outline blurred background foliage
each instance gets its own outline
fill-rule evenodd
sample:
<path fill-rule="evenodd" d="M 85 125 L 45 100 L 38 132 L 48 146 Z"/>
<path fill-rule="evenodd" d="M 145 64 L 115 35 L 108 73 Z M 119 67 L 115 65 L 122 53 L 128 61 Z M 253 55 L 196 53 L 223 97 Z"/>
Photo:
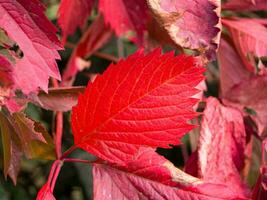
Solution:
<path fill-rule="evenodd" d="M 0 178 L 0 200 L 26 200 L 35 199 L 38 191 L 46 181 L 52 162 L 53 161 L 29 160 L 23 159 L 21 170 L 18 177 L 17 185 L 15 187 L 9 177 L 6 181 L 1 170 Z M 92 199 L 92 192 L 93 188 L 92 181 L 91 166 L 78 163 L 65 163 L 57 180 L 54 194 L 57 200 L 77 200 Z M 166 157 L 178 167 L 183 168 L 184 162 L 188 157 L 197 147 L 197 138 L 198 128 L 191 133 L 185 136 L 183 139 L 184 144 L 180 146 L 176 146 L 171 149 L 158 149 L 157 152 Z M 102 48 L 99 51 L 113 56 L 117 58 L 122 57 L 127 57 L 138 49 L 135 44 L 123 38 L 118 39 L 114 35 L 113 38 Z M 91 67 L 80 72 L 75 79 L 74 86 L 86 85 L 92 74 L 101 73 L 107 68 L 111 61 L 100 57 L 94 54 L 88 59 L 91 63 Z M 30 103 L 25 112 L 32 118 L 42 123 L 51 134 L 53 132 L 54 120 L 54 116 L 53 112 L 42 109 Z M 209 65 L 206 73 L 208 90 L 204 95 L 211 96 L 218 96 L 219 79 L 217 62 L 214 62 Z M 70 112 L 64 113 L 63 149 L 66 149 L 72 145 L 73 141 L 70 124 Z M 253 159 L 254 164 L 248 177 L 250 186 L 256 181 L 260 159 L 258 155 L 260 155 L 260 144 L 254 143 L 254 150 L 255 148 Z M 56 25 L 57 16 L 57 12 L 60 0 L 42 0 L 47 8 L 46 13 L 47 17 Z M 58 63 L 59 68 L 62 73 L 72 52 L 72 48 L 66 47 L 65 50 L 60 52 L 61 59 Z M 87 159 L 92 159 L 92 156 L 80 150 L 72 153 L 72 157 Z M 77 43 L 82 34 L 78 29 L 75 34 L 68 39 L 74 44 Z M 242 12 L 242 15 L 251 17 L 255 15 L 263 17 L 267 17 L 267 12 L 251 12 L 248 14 Z M 97 15 L 96 10 L 94 10 L 88 21 L 89 26 Z M 173 48 L 165 45 L 164 50 L 168 51 Z M 222 13 L 225 16 L 231 15 L 230 11 Z M 0 162 L 2 162 L 3 158 L 0 158 Z M 4 164 L 0 163 L 1 167 Z M 2 157 L 2 151 L 0 155 Z"/>

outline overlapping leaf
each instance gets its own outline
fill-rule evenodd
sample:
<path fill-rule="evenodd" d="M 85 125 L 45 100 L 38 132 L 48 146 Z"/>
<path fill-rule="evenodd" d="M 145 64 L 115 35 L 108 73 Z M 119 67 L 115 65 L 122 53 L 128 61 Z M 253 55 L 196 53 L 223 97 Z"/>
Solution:
<path fill-rule="evenodd" d="M 124 167 L 109 166 L 102 164 L 95 164 L 93 169 L 94 185 L 94 199 L 98 200 L 111 199 L 124 199 L 128 200 L 137 199 L 153 199 L 157 200 L 170 199 L 181 199 L 186 200 L 197 199 L 201 200 L 238 199 L 245 199 L 244 197 L 228 186 L 220 184 L 213 184 L 191 176 L 174 167 L 173 164 L 164 158 L 156 154 L 153 149 L 147 148 L 141 148 L 134 157 L 132 161 L 127 162 Z"/>
<path fill-rule="evenodd" d="M 53 142 L 51 138 L 42 125 L 28 118 L 22 113 L 13 113 L 12 117 L 8 115 L 6 116 L 0 111 L 0 126 L 3 146 L 4 158 L 4 172 L 5 176 L 9 175 L 12 179 L 14 183 L 16 183 L 16 179 L 20 166 L 20 162 L 22 154 L 24 153 L 26 157 L 32 159 L 32 158 L 51 159 L 55 159 L 54 151 Z"/>
<path fill-rule="evenodd" d="M 10 177 L 15 185 L 16 184 L 18 172 L 19 172 L 21 159 L 22 151 L 22 146 L 20 141 L 14 129 L 6 117 L 0 111 L 0 126 L 2 142 L 3 150 L 3 162 L 4 164 L 3 169 L 5 177 L 10 176 Z"/>
<path fill-rule="evenodd" d="M 145 0 L 99 0 L 99 10 L 103 15 L 106 23 L 108 23 L 118 36 L 122 36 L 130 31 L 136 31 L 139 43 L 143 41 L 143 36 L 148 18 L 148 8 Z"/>
<path fill-rule="evenodd" d="M 242 81 L 248 81 L 249 77 L 250 77 L 250 73 L 246 68 L 243 61 L 240 57 L 238 53 L 226 40 L 222 39 L 220 43 L 219 49 L 218 52 L 218 58 L 220 70 L 220 82 L 221 96 L 224 97 L 227 92 Z"/>
<path fill-rule="evenodd" d="M 224 9 L 237 10 L 247 10 L 245 11 L 252 10 L 263 10 L 267 9 L 267 4 L 266 0 L 230 0 L 225 4 L 223 6 Z"/>
<path fill-rule="evenodd" d="M 76 105 L 78 100 L 78 97 L 80 93 L 84 92 L 85 88 L 86 87 L 74 87 L 66 88 L 62 87 L 60 88 L 53 88 L 49 89 L 48 93 L 42 92 L 39 93 L 37 99 L 32 101 L 39 106 L 46 109 L 56 111 L 68 111 L 72 109 L 72 107 Z"/>
<path fill-rule="evenodd" d="M 242 19 L 228 20 L 224 19 L 223 24 L 228 27 L 230 31 L 233 38 L 234 43 L 240 54 L 243 60 L 248 61 L 244 63 L 248 69 L 253 72 L 255 70 L 252 65 L 249 61 L 253 63 L 255 58 L 251 56 L 262 57 L 267 56 L 267 28 L 259 23 L 255 22 L 251 19 Z M 251 27 L 252 28 L 247 28 L 247 27 Z"/>
<path fill-rule="evenodd" d="M 193 49 L 197 50 L 204 55 L 209 59 L 215 59 L 215 52 L 217 48 L 220 36 L 220 31 L 221 27 L 220 20 L 220 2 L 216 0 L 211 1 L 209 0 L 193 1 L 181 0 L 183 1 L 160 0 L 149 0 L 149 5 L 156 18 L 161 25 L 165 28 L 175 43 L 185 48 Z"/>
<path fill-rule="evenodd" d="M 161 147 L 168 148 L 170 144 L 180 144 L 180 138 L 188 131 L 195 127 L 188 124 L 188 120 L 198 115 L 192 109 L 198 100 L 191 97 L 199 92 L 195 87 L 203 80 L 203 68 L 196 65 L 194 59 L 190 57 L 181 56 L 175 57 L 172 52 L 162 55 L 159 49 L 147 55 L 143 55 L 140 51 L 115 65 L 112 64 L 102 76 L 97 77 L 93 83 L 88 85 L 84 94 L 79 97 L 78 105 L 73 108 L 72 117 L 72 126 L 74 137 L 75 145 L 105 160 L 122 164 L 126 160 L 131 159 L 134 154 L 140 146 Z"/>
<path fill-rule="evenodd" d="M 238 56 L 238 54 L 230 44 L 223 40 L 222 40 L 219 52 L 220 70 L 220 75 L 221 87 L 222 91 L 221 95 L 225 102 L 232 105 L 236 107 L 242 111 L 246 108 L 254 110 L 256 113 L 250 116 L 255 120 L 256 124 L 257 123 L 259 134 L 262 134 L 266 129 L 267 119 L 266 110 L 267 112 L 266 102 L 267 98 L 265 90 L 267 82 L 267 77 L 264 75 L 255 75 L 254 73 L 247 71 L 241 60 Z"/>
<path fill-rule="evenodd" d="M 94 2 L 94 0 L 62 0 L 60 4 L 59 10 L 58 13 L 59 17 L 58 22 L 62 30 L 63 34 L 63 42 L 64 44 L 66 40 L 68 35 L 70 35 L 74 33 L 77 27 L 81 27 L 82 28 L 91 12 Z"/>
<path fill-rule="evenodd" d="M 246 140 L 246 136 L 242 113 L 234 108 L 225 107 L 219 103 L 217 99 L 210 97 L 207 101 L 206 109 L 203 114 L 200 133 L 198 154 L 199 172 L 199 177 L 207 181 L 210 181 L 216 183 L 228 184 L 238 195 L 247 196 L 244 184 L 242 182 L 239 172 L 244 167 L 244 152 Z"/>
<path fill-rule="evenodd" d="M 9 62 L 10 61 L 0 54 L 0 106 L 4 105 L 6 101 L 6 97 L 7 99 L 10 95 L 11 96 L 13 86 L 14 86 L 13 68 L 12 64 Z"/>
<path fill-rule="evenodd" d="M 37 0 L 25 1 L 27 0 L 0 0 L 0 28 L 4 29 L 9 37 L 16 42 L 23 52 L 23 58 L 19 59 L 16 59 L 16 64 L 14 70 L 14 76 L 17 88 L 21 89 L 25 93 L 29 93 L 37 90 L 39 87 L 47 92 L 48 86 L 48 80 L 50 76 L 60 79 L 60 76 L 55 59 L 59 59 L 60 57 L 57 50 L 61 49 L 60 43 L 56 36 L 56 28 L 47 19 L 44 14 L 44 9 L 41 3 Z"/>

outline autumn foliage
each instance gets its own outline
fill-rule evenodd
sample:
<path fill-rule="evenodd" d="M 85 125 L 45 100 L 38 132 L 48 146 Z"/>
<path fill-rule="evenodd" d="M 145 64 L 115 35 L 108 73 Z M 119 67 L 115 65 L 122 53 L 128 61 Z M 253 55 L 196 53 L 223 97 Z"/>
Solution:
<path fill-rule="evenodd" d="M 34 194 L 38 200 L 56 200 L 54 193 L 59 174 L 68 163 L 80 163 L 92 166 L 93 197 L 98 200 L 115 199 L 140 200 L 181 199 L 185 200 L 198 199 L 245 199 L 262 200 L 267 199 L 267 167 L 265 155 L 267 148 L 267 73 L 266 69 L 267 43 L 267 0 L 197 0 L 193 1 L 183 0 L 63 0 L 59 1 L 19 0 L 0 0 L 0 128 L 2 148 L 2 170 L 6 181 L 10 178 L 15 185 L 21 184 L 18 178 L 25 159 L 40 159 L 47 165 L 51 162 L 50 171 L 38 192 Z M 50 121 L 42 122 L 31 116 L 29 110 L 33 105 L 43 113 L 50 111 Z M 74 153 L 82 150 L 89 154 L 91 159 L 80 158 Z M 165 153 L 176 150 L 182 151 L 181 157 L 172 157 Z M 70 127 L 73 137 L 66 142 L 66 126 Z M 175 160 L 180 160 L 184 165 L 176 165 Z M 95 63 L 96 56 L 103 66 Z M 106 68 L 102 61 L 110 63 Z M 125 50 L 127 45 L 131 47 L 130 51 Z"/>

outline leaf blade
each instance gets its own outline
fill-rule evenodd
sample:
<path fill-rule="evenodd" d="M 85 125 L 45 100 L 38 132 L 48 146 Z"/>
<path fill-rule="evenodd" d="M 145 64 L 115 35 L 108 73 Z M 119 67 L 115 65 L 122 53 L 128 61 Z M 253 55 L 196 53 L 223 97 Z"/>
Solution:
<path fill-rule="evenodd" d="M 189 125 L 186 121 L 198 115 L 191 109 L 198 99 L 190 98 L 199 91 L 195 88 L 203 79 L 204 68 L 197 66 L 193 58 L 182 56 L 175 57 L 170 52 L 162 56 L 159 49 L 145 56 L 142 52 L 138 52 L 124 61 L 120 61 L 117 65 L 111 65 L 103 75 L 98 77 L 91 85 L 89 84 L 84 94 L 79 97 L 77 106 L 73 108 L 72 117 L 72 128 L 74 135 L 75 145 L 100 157 L 111 162 L 123 162 L 123 160 L 131 158 L 135 151 L 142 145 L 154 147 L 163 147 L 168 148 L 170 144 L 178 144 L 181 136 L 194 127 L 193 125 Z"/>

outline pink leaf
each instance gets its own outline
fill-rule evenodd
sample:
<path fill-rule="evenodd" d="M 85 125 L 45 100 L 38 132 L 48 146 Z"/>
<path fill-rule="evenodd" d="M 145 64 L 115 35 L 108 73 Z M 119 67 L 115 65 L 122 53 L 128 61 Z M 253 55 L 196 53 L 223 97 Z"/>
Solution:
<path fill-rule="evenodd" d="M 77 27 L 78 27 L 82 28 L 91 12 L 94 2 L 94 0 L 62 0 L 60 4 L 60 6 L 58 12 L 59 17 L 58 22 L 62 30 L 63 34 L 63 42 L 64 44 L 66 40 L 68 35 L 70 35 L 74 33 Z"/>
<path fill-rule="evenodd" d="M 138 200 L 145 199 L 153 199 L 157 200 L 170 199 L 178 199 L 189 200 L 196 199 L 200 200 L 239 199 L 244 199 L 238 193 L 225 185 L 209 183 L 191 176 L 176 168 L 166 159 L 158 155 L 151 148 L 141 148 L 134 157 L 132 161 L 127 162 L 124 167 L 112 166 L 101 164 L 95 164 L 93 169 L 94 187 L 94 199 L 98 200 L 99 199 L 103 200 L 112 199 L 121 199 L 130 200 L 134 199 Z"/>
<path fill-rule="evenodd" d="M 77 46 L 74 50 L 71 57 L 66 69 L 64 72 L 63 77 L 64 85 L 69 84 L 65 82 L 68 81 L 72 78 L 74 78 L 78 71 L 82 71 L 85 67 L 89 67 L 90 66 L 82 65 L 79 61 L 83 58 L 91 56 L 91 55 L 105 44 L 111 37 L 113 32 L 112 31 L 109 26 L 104 23 L 104 18 L 100 15 L 99 15 L 83 35 L 83 36 L 77 45 Z"/>
<path fill-rule="evenodd" d="M 246 60 L 250 55 L 251 54 L 258 57 L 262 57 L 267 56 L 267 28 L 251 19 L 244 19 L 228 20 L 224 19 L 222 23 L 228 27 L 229 29 L 233 38 L 235 45 L 243 59 Z M 251 65 L 246 65 L 249 70 L 252 71 L 254 70 Z M 251 27 L 252 28 L 247 28 L 247 27 Z"/>
<path fill-rule="evenodd" d="M 223 5 L 223 9 L 238 10 L 263 10 L 267 9 L 267 4 L 266 0 L 230 0 L 225 4 Z"/>
<path fill-rule="evenodd" d="M 106 23 L 110 24 L 111 28 L 115 31 L 116 35 L 121 36 L 125 34 L 130 31 L 136 31 L 139 41 L 140 42 L 144 41 L 143 40 L 143 35 L 146 28 L 146 26 L 148 19 L 148 10 L 147 6 L 146 1 L 142 0 L 99 0 L 99 9 L 100 11 L 103 15 Z"/>
<path fill-rule="evenodd" d="M 180 138 L 195 126 L 188 124 L 188 120 L 191 119 L 197 115 L 192 108 L 198 100 L 191 97 L 200 91 L 194 88 L 203 80 L 203 68 L 196 65 L 193 57 L 180 56 L 176 57 L 171 53 L 162 55 L 159 49 L 147 55 L 143 55 L 140 51 L 115 65 L 111 64 L 102 76 L 98 76 L 93 83 L 88 85 L 84 94 L 79 97 L 77 106 L 73 108 L 72 117 L 72 126 L 74 137 L 75 145 L 105 160 L 112 162 L 122 163 L 126 160 L 130 159 L 140 146 L 162 147 L 168 148 L 170 144 L 180 144 Z"/>
<path fill-rule="evenodd" d="M 57 50 L 61 49 L 60 43 L 56 36 L 56 29 L 47 19 L 44 14 L 44 9 L 41 3 L 37 0 L 25 1 L 27 0 L 8 0 L 6 1 L 0 0 L 0 27 L 5 30 L 10 38 L 17 42 L 24 55 L 22 59 L 17 59 L 16 65 L 14 69 L 14 76 L 17 87 L 25 93 L 29 93 L 38 89 L 39 87 L 47 92 L 48 86 L 48 82 L 49 76 L 60 79 L 60 76 L 55 59 L 61 59 L 57 51 Z"/>
<path fill-rule="evenodd" d="M 243 81 L 225 94 L 225 99 L 226 99 L 237 106 L 237 107 L 242 108 L 244 107 L 252 109 L 256 112 L 256 114 L 251 116 L 256 122 L 258 127 L 259 134 L 267 130 L 266 123 L 267 125 L 267 93 L 266 88 L 267 80 L 267 76 L 253 76 L 255 77 L 251 77 L 248 81 Z"/>
<path fill-rule="evenodd" d="M 36 200 L 56 200 L 54 196 L 53 195 L 52 191 L 49 185 L 50 184 L 44 184 L 46 185 L 42 185 L 44 186 L 39 190 Z"/>
<path fill-rule="evenodd" d="M 245 187 L 238 172 L 244 167 L 244 155 L 246 136 L 242 113 L 235 109 L 221 105 L 217 99 L 211 97 L 207 99 L 207 104 L 203 116 L 200 133 L 198 154 L 199 162 L 199 177 L 207 181 L 210 181 L 216 183 L 228 184 L 238 194 L 246 195 Z"/>
<path fill-rule="evenodd" d="M 215 0 L 188 1 L 186 0 L 179 1 L 163 0 L 148 0 L 151 9 L 159 23 L 165 28 L 174 42 L 179 45 L 185 48 L 194 49 L 205 55 L 209 59 L 215 59 L 215 52 L 217 48 L 220 36 L 220 31 L 221 27 L 220 20 L 220 5 L 219 1 Z"/>
<path fill-rule="evenodd" d="M 218 58 L 220 70 L 220 80 L 221 96 L 225 97 L 224 96 L 232 87 L 236 85 L 242 81 L 246 81 L 250 77 L 250 73 L 245 67 L 242 60 L 238 54 L 235 50 L 226 40 L 222 39 L 220 43 L 219 49 L 218 52 Z"/>

